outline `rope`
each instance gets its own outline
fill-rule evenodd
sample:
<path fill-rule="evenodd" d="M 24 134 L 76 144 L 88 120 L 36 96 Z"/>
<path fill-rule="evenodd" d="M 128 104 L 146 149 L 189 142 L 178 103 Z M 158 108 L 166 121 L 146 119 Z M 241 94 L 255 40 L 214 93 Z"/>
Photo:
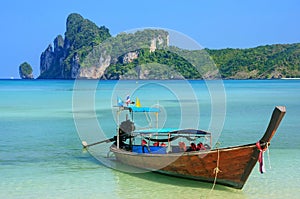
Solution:
<path fill-rule="evenodd" d="M 260 152 L 259 153 L 258 161 L 259 163 L 259 169 L 260 173 L 264 173 L 265 171 L 264 161 L 263 154 L 268 148 L 270 144 L 269 142 L 268 142 L 261 144 L 259 140 L 256 144 L 256 146 Z M 263 146 L 265 147 L 262 147 Z"/>
<path fill-rule="evenodd" d="M 215 174 L 213 185 L 209 193 L 208 192 L 208 197 L 214 189 L 216 184 L 217 178 L 218 173 L 221 172 L 222 172 L 219 168 L 219 157 L 220 159 L 219 149 L 217 149 L 217 155 L 218 153 L 217 160 L 217 166 L 214 168 L 213 173 L 214 174 Z"/>
<path fill-rule="evenodd" d="M 215 148 L 219 148 L 221 146 L 221 142 L 218 141 L 215 145 Z"/>

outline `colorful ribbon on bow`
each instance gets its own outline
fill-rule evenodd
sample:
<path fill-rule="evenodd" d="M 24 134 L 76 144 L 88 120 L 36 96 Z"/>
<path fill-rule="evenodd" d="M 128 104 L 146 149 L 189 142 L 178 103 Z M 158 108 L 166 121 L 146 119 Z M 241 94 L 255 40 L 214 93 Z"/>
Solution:
<path fill-rule="evenodd" d="M 267 147 L 263 149 L 262 148 L 260 143 L 259 140 L 256 144 L 256 145 L 260 152 L 259 155 L 258 159 L 259 165 L 259 169 L 260 173 L 264 173 L 265 171 L 265 167 L 263 161 L 263 154 L 267 148 Z"/>

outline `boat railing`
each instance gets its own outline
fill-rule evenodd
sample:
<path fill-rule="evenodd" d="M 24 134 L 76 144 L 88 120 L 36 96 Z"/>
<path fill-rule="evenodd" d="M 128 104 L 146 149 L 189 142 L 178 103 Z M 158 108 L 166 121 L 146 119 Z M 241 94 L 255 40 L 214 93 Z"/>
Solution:
<path fill-rule="evenodd" d="M 131 139 L 130 143 L 132 143 L 132 149 L 139 153 L 143 148 L 143 151 L 150 151 L 152 152 L 161 149 L 158 151 L 166 151 L 167 153 L 172 152 L 183 152 L 187 150 L 194 144 L 197 148 L 197 145 L 201 144 L 205 145 L 204 149 L 210 149 L 211 145 L 211 133 L 203 131 L 191 129 L 184 129 L 182 130 L 178 130 L 170 132 L 153 132 L 139 131 L 131 133 Z M 146 146 L 148 150 L 144 150 L 144 146 Z M 165 148 L 165 150 L 162 149 Z"/>

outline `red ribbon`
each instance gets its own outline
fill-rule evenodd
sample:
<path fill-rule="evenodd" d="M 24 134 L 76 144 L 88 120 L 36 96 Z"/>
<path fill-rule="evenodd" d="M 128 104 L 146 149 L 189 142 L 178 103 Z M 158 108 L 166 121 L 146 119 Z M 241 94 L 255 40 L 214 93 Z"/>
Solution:
<path fill-rule="evenodd" d="M 262 148 L 259 141 L 256 143 L 256 145 L 260 152 L 259 155 L 258 159 L 259 165 L 259 169 L 260 173 L 264 173 L 265 171 L 264 165 L 263 162 L 263 154 L 266 149 L 262 149 Z"/>

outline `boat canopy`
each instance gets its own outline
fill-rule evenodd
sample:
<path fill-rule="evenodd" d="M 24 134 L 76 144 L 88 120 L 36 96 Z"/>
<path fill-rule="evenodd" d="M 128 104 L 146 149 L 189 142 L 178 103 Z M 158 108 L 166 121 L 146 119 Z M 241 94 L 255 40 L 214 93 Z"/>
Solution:
<path fill-rule="evenodd" d="M 139 107 L 133 106 L 130 106 L 126 107 L 123 108 L 127 108 L 129 111 L 134 112 L 152 112 L 156 113 L 160 112 L 160 109 L 159 108 L 151 107 Z"/>
<path fill-rule="evenodd" d="M 194 129 L 185 129 L 165 128 L 160 129 L 154 128 L 150 128 L 152 129 L 146 129 L 136 130 L 133 132 L 133 136 L 141 136 L 145 139 L 155 142 L 170 142 L 175 140 L 179 138 L 185 138 L 189 140 L 190 141 L 195 141 L 195 138 L 206 137 L 211 137 L 211 133 L 205 131 Z M 159 138 L 156 136 L 162 136 L 166 138 Z"/>
<path fill-rule="evenodd" d="M 210 134 L 212 133 L 201 130 L 195 129 L 186 129 L 168 128 L 153 128 L 149 129 L 145 129 L 135 130 L 134 133 L 139 134 L 151 134 L 155 133 L 160 134 L 166 133 L 175 134 L 182 134 L 199 135 L 212 135 Z"/>

